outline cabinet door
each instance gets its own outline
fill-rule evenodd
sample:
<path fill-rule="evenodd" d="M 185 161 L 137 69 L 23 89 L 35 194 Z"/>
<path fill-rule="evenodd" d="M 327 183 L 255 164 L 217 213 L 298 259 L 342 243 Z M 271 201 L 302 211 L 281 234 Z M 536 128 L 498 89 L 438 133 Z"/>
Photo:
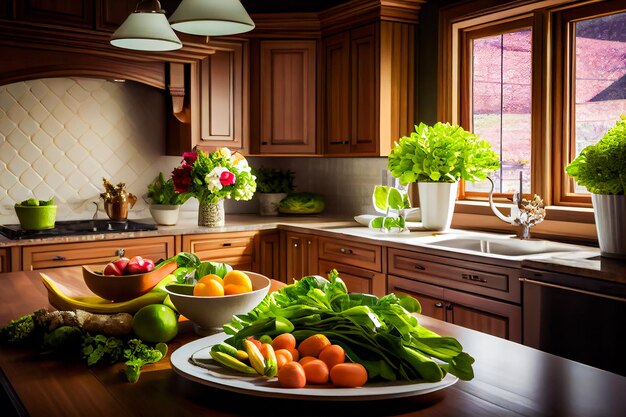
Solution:
<path fill-rule="evenodd" d="M 18 20 L 22 20 L 50 24 L 57 24 L 67 26 L 73 26 L 85 28 L 94 28 L 94 0 L 77 0 L 69 1 L 47 0 L 22 0 L 16 2 L 16 16 Z"/>
<path fill-rule="evenodd" d="M 350 93 L 350 35 L 348 31 L 324 39 L 324 69 L 325 107 L 324 111 L 325 119 L 325 129 L 324 133 L 325 153 L 336 154 L 346 154 L 350 152 L 350 135 L 351 129 L 350 104 L 351 100 Z"/>
<path fill-rule="evenodd" d="M 195 144 L 202 148 L 227 147 L 231 149 L 241 149 L 247 145 L 248 125 L 248 79 L 246 66 L 247 54 L 247 43 L 231 41 L 211 41 L 211 45 L 217 49 L 215 53 L 207 56 L 201 63 L 200 97 L 201 101 L 200 109 L 201 131 L 200 143 Z"/>
<path fill-rule="evenodd" d="M 443 296 L 443 288 L 406 279 L 390 275 L 388 278 L 388 293 L 400 293 L 412 296 L 419 301 L 421 308 L 421 314 L 441 320 L 445 320 L 445 314 Z"/>
<path fill-rule="evenodd" d="M 252 232 L 243 232 L 221 233 L 194 235 L 184 235 L 182 242 L 183 251 L 193 253 L 204 261 L 213 261 L 226 263 L 230 265 L 235 269 L 251 271 L 253 267 L 254 246 L 256 231 Z"/>
<path fill-rule="evenodd" d="M 264 154 L 273 153 L 303 153 L 314 154 L 316 149 L 316 41 L 312 40 L 286 41 L 280 40 L 262 40 L 260 46 L 260 152 Z"/>
<path fill-rule="evenodd" d="M 285 270 L 284 281 L 288 283 L 292 283 L 294 279 L 299 279 L 305 276 L 316 274 L 318 273 L 317 264 L 317 238 L 311 235 L 287 232 L 285 235 L 284 243 L 285 251 Z"/>
<path fill-rule="evenodd" d="M 138 2 L 135 0 L 96 0 L 96 29 L 99 30 L 114 32 L 119 27 L 136 8 Z"/>
<path fill-rule="evenodd" d="M 175 236 L 160 236 L 156 237 L 131 239 L 108 240 L 74 243 L 27 246 L 23 247 L 22 254 L 22 270 L 28 270 L 94 264 L 104 264 L 115 258 L 122 256 L 130 257 L 141 256 L 156 261 L 176 255 Z"/>
<path fill-rule="evenodd" d="M 256 265 L 255 271 L 268 277 L 274 279 L 279 279 L 279 256 L 280 254 L 279 249 L 280 241 L 278 231 L 261 231 L 258 236 L 258 248 L 255 253 Z"/>
<path fill-rule="evenodd" d="M 367 153 L 376 152 L 379 135 L 378 131 L 379 109 L 379 65 L 377 39 L 377 25 L 369 25 L 351 31 L 350 49 L 351 63 L 351 138 L 350 151 L 354 153 Z"/>
<path fill-rule="evenodd" d="M 9 272 L 10 270 L 10 260 L 9 256 L 10 250 L 8 249 L 0 249 L 0 273 Z"/>
<path fill-rule="evenodd" d="M 375 272 L 338 263 L 323 260 L 319 260 L 318 265 L 319 274 L 326 278 L 332 269 L 337 270 L 339 276 L 344 282 L 349 292 L 373 294 L 379 297 L 385 296 L 387 286 L 384 274 Z"/>
<path fill-rule="evenodd" d="M 319 257 L 332 262 L 337 262 L 378 272 L 382 272 L 382 247 L 377 245 L 349 241 L 341 239 L 323 238 L 319 238 Z"/>

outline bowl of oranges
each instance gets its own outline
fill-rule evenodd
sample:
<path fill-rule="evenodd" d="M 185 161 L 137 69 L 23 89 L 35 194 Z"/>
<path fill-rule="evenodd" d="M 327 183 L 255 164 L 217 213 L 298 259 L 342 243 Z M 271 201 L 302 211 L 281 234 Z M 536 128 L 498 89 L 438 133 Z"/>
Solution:
<path fill-rule="evenodd" d="M 260 303 L 270 290 L 270 279 L 263 275 L 249 271 L 231 270 L 222 277 L 215 274 L 209 274 L 197 280 L 196 284 L 170 284 L 165 287 L 165 291 L 169 294 L 172 303 L 180 313 L 194 323 L 194 328 L 197 334 L 205 335 L 221 331 L 223 325 L 230 322 L 233 316 L 247 313 Z"/>

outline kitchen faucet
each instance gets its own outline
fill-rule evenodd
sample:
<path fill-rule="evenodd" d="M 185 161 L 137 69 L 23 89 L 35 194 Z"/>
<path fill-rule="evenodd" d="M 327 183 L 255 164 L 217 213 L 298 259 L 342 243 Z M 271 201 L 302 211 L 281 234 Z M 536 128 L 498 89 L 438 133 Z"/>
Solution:
<path fill-rule="evenodd" d="M 530 228 L 543 221 L 546 215 L 543 201 L 538 195 L 534 195 L 533 199 L 529 201 L 523 198 L 522 172 L 520 170 L 519 181 L 519 192 L 513 193 L 513 204 L 510 209 L 510 216 L 504 216 L 494 204 L 493 199 L 493 194 L 495 186 L 493 180 L 489 177 L 486 178 L 491 182 L 491 189 L 489 193 L 489 203 L 493 212 L 499 219 L 512 225 L 519 225 L 520 229 L 517 236 L 521 239 L 530 239 Z"/>

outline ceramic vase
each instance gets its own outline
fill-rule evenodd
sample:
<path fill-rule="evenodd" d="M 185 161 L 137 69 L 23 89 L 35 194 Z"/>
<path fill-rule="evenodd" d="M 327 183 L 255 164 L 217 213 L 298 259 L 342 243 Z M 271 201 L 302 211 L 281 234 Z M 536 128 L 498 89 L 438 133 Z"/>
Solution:
<path fill-rule="evenodd" d="M 422 224 L 426 230 L 444 231 L 450 228 L 453 215 L 458 186 L 458 182 L 453 183 L 439 182 L 419 182 L 418 185 Z"/>
<path fill-rule="evenodd" d="M 152 216 L 156 223 L 160 225 L 176 225 L 179 215 L 179 205 L 174 205 L 152 204 L 149 209 Z"/>
<path fill-rule="evenodd" d="M 600 250 L 603 257 L 617 258 L 626 259 L 626 195 L 618 195 L 592 194 L 592 202 L 594 210 L 594 215 Z"/>
<path fill-rule="evenodd" d="M 258 193 L 259 207 L 259 214 L 263 216 L 274 216 L 278 215 L 278 205 L 282 199 L 288 195 L 285 193 Z"/>
<path fill-rule="evenodd" d="M 213 228 L 217 227 L 221 227 L 225 225 L 225 219 L 224 202 L 222 198 L 215 203 L 207 202 L 199 202 L 198 221 L 198 226 L 209 227 Z"/>

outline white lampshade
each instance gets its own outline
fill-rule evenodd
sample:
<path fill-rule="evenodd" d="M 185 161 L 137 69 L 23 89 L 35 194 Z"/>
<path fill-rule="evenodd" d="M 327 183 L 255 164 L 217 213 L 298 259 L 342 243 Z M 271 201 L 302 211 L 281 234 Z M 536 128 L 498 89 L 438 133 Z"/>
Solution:
<path fill-rule="evenodd" d="M 178 38 L 168 23 L 167 19 L 162 11 L 143 11 L 137 10 L 128 16 L 121 26 L 114 32 L 109 43 L 117 47 L 136 50 L 147 51 L 170 51 L 182 48 L 182 43 Z"/>
<path fill-rule="evenodd" d="M 182 0 L 182 2 L 169 19 L 171 26 L 176 30 L 185 33 L 204 36 L 223 36 L 247 32 L 255 28 L 254 23 L 239 0 Z"/>

